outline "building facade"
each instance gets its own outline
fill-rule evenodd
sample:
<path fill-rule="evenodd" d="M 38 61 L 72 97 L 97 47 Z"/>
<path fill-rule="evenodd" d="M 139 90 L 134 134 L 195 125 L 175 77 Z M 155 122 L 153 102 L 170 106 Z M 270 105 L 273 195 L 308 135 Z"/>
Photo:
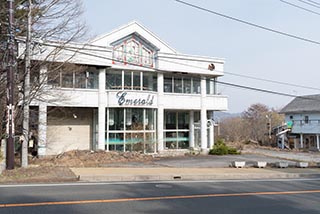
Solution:
<path fill-rule="evenodd" d="M 161 40 L 147 29 L 137 22 L 132 22 L 126 25 L 93 40 L 88 43 L 66 48 L 61 52 L 61 56 L 50 60 L 59 63 L 69 57 L 69 62 L 86 69 L 80 71 L 64 72 L 62 67 L 60 72 L 50 73 L 50 68 L 43 65 L 40 69 L 40 80 L 45 82 L 45 91 L 40 98 L 33 100 L 32 106 L 38 110 L 37 116 L 39 123 L 37 129 L 38 135 L 39 155 L 54 155 L 68 150 L 81 149 L 116 151 L 160 152 L 164 150 L 197 148 L 205 152 L 212 146 L 214 141 L 212 120 L 214 111 L 222 111 L 227 110 L 227 97 L 219 94 L 216 87 L 218 77 L 223 76 L 224 60 L 218 58 L 188 55 L 179 53 Z M 50 50 L 49 46 L 33 60 L 43 60 L 43 56 Z"/>
<path fill-rule="evenodd" d="M 284 147 L 286 142 L 288 147 L 295 148 L 320 151 L 320 95 L 318 94 L 316 95 L 301 96 L 296 98 L 288 104 L 279 112 L 285 114 L 286 128 L 281 132 L 279 132 L 278 137 Z"/>

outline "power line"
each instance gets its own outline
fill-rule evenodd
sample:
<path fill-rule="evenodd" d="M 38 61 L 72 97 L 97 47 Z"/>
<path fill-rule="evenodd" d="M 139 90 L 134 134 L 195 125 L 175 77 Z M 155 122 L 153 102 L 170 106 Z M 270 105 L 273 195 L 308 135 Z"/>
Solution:
<path fill-rule="evenodd" d="M 320 15 L 320 13 L 314 11 L 303 7 L 297 5 L 286 1 L 284 0 L 279 0 L 284 3 L 300 9 L 314 14 L 319 15 Z"/>
<path fill-rule="evenodd" d="M 291 83 L 279 81 L 262 78 L 255 77 L 246 75 L 239 74 L 228 72 L 223 72 L 226 74 L 237 76 L 250 79 L 256 80 L 273 83 L 283 85 L 290 86 L 307 89 L 320 91 L 320 88 L 318 88 L 307 86 L 299 85 Z M 175 64 L 184 65 L 186 66 L 195 68 L 205 70 L 207 71 L 207 69 L 205 69 L 202 67 L 190 65 L 188 64 L 171 61 L 169 60 L 161 59 L 162 61 L 169 62 Z"/>
<path fill-rule="evenodd" d="M 256 80 L 273 83 L 276 84 L 288 86 L 291 86 L 299 88 L 314 90 L 320 91 L 320 88 L 295 84 L 287 82 L 280 81 L 263 78 L 255 77 L 247 75 L 233 73 L 224 71 L 224 74 L 227 74 L 240 77 L 245 78 Z M 103 52 L 109 52 L 107 51 L 106 51 L 107 47 L 105 46 L 101 46 L 89 44 L 84 45 L 86 46 L 79 48 L 82 50 L 92 51 Z M 207 71 L 207 68 L 205 68 L 198 66 L 188 64 L 174 61 L 169 60 L 165 59 L 157 59 L 162 61 L 180 65 L 191 67 Z M 80 49 L 77 47 L 70 47 L 74 49 Z M 141 56 L 138 54 L 131 54 L 135 56 Z M 155 60 L 156 58 L 155 57 L 151 57 L 151 59 Z M 59 47 L 60 46 L 54 45 L 52 46 L 57 47 Z M 124 53 L 128 53 L 128 51 L 123 51 Z M 86 48 L 88 47 L 96 47 L 94 48 Z M 112 60 L 117 61 L 114 59 L 109 59 Z M 20 41 L 25 41 L 20 39 Z M 47 44 L 45 44 L 48 46 L 51 46 Z M 96 56 L 98 55 L 93 55 Z M 136 64 L 131 64 L 134 65 Z"/>
<path fill-rule="evenodd" d="M 320 5 L 320 3 L 315 1 L 309 0 L 306 1 L 313 3 L 317 5 Z"/>
<path fill-rule="evenodd" d="M 318 8 L 320 8 L 320 6 L 313 4 L 315 3 L 310 3 L 310 1 L 308 2 L 309 1 L 300 0 L 296 0 L 299 1 L 308 5 Z"/>
<path fill-rule="evenodd" d="M 175 1 L 182 4 L 207 12 L 213 14 L 229 19 L 235 21 L 248 25 L 271 32 L 275 33 L 292 38 L 303 41 L 318 45 L 320 45 L 320 42 L 315 40 L 313 40 L 299 36 L 298 36 L 281 31 L 266 27 L 250 22 L 242 20 L 241 19 L 230 16 L 207 9 L 190 3 L 184 1 L 178 0 L 173 0 Z"/>
<path fill-rule="evenodd" d="M 290 97 L 295 97 L 293 98 L 299 97 L 299 96 L 286 93 L 279 92 L 270 90 L 264 89 L 253 87 L 247 86 L 231 83 L 220 81 L 216 81 L 217 83 L 229 86 L 245 89 L 250 90 L 266 93 L 277 95 L 285 96 Z"/>
<path fill-rule="evenodd" d="M 303 98 L 303 97 L 291 94 L 274 91 L 270 90 L 247 86 L 231 83 L 220 81 L 216 81 L 217 83 L 233 87 L 241 88 L 254 91 L 278 95 L 289 97 L 293 97 L 294 98 L 299 97 Z M 123 61 L 107 57 L 89 53 L 84 52 L 70 48 L 64 47 L 65 51 L 66 50 L 72 51 L 77 53 L 95 57 L 103 59 L 111 60 L 122 63 Z M 155 68 L 151 68 L 147 66 L 139 65 L 137 65 L 133 63 L 127 62 L 128 65 L 136 66 L 137 67 L 141 67 L 149 69 L 156 71 L 166 72 L 166 70 L 159 69 Z M 45 44 L 47 46 L 56 47 L 60 47 L 56 45 Z M 313 99 L 311 98 L 305 98 L 308 99 Z M 312 100 L 316 100 L 318 99 L 314 99 Z"/>
<path fill-rule="evenodd" d="M 41 45 L 52 47 L 59 48 L 77 53 L 95 57 L 109 60 L 122 63 L 123 61 L 112 58 L 107 57 L 91 53 L 83 52 L 80 50 L 89 50 L 87 51 L 93 50 L 102 51 L 104 50 L 96 49 L 85 48 L 71 47 L 62 47 L 57 45 L 51 44 L 46 43 Z M 232 75 L 251 79 L 268 82 L 283 85 L 290 86 L 307 89 L 320 91 L 320 88 L 317 88 L 308 86 L 304 86 L 290 83 L 267 79 L 238 74 L 233 73 L 229 72 L 224 72 L 224 73 Z M 157 59 L 159 60 L 175 64 L 182 65 L 199 69 L 206 71 L 208 70 L 202 67 L 174 61 L 162 59 Z M 134 63 L 126 62 L 129 65 L 137 67 L 142 67 L 153 70 L 164 71 L 166 70 L 164 70 L 148 67 L 149 66 L 138 65 Z M 280 95 L 284 94 L 286 93 L 281 93 L 279 92 Z M 258 89 L 258 91 L 264 90 L 262 89 Z M 291 95 L 294 96 L 296 95 Z"/>

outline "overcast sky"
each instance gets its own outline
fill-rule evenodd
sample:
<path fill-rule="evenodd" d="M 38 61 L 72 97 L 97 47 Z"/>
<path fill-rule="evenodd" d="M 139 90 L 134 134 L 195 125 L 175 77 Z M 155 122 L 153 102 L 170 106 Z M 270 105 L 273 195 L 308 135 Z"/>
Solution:
<path fill-rule="evenodd" d="M 225 70 L 225 76 L 219 79 L 225 82 L 295 95 L 303 95 L 320 93 L 320 77 L 319 71 L 320 53 L 320 45 L 298 40 L 250 26 L 186 6 L 173 0 L 84 0 L 85 17 L 91 36 L 107 33 L 134 20 L 139 22 L 179 52 L 187 54 L 209 56 L 222 58 L 226 59 Z M 320 30 L 319 26 L 320 14 L 320 0 L 304 1 L 310 3 L 315 2 L 312 6 L 297 0 L 285 0 L 318 13 L 312 13 L 289 5 L 277 0 L 185 0 L 188 2 L 230 16 L 280 31 L 320 42 Z M 247 90 L 223 85 L 219 85 L 218 89 L 220 93 L 229 96 L 229 112 L 233 113 L 245 111 L 253 103 L 262 103 L 278 110 L 294 98 Z M 286 84 L 278 84 L 236 76 L 243 75 L 315 88 L 319 89 L 309 89 L 297 87 Z"/>

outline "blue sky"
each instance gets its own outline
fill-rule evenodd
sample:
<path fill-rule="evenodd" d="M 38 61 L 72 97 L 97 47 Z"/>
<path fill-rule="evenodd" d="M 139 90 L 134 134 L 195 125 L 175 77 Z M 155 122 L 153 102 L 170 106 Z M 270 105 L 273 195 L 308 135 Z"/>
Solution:
<path fill-rule="evenodd" d="M 320 45 L 312 44 L 269 32 L 233 21 L 189 7 L 172 0 L 83 0 L 85 12 L 84 17 L 89 28 L 91 36 L 106 33 L 133 20 L 137 20 L 164 41 L 181 53 L 217 57 L 226 59 L 225 69 L 226 75 L 219 80 L 226 82 L 296 95 L 303 95 L 320 93 L 320 76 L 319 71 Z M 304 11 L 277 0 L 185 0 L 188 2 L 221 13 L 270 28 L 314 40 L 320 41 L 319 15 Z M 218 88 L 221 93 L 229 96 L 229 113 L 242 112 L 254 103 L 263 103 L 270 107 L 279 109 L 288 103 L 292 98 L 219 85 Z M 313 90 L 291 86 L 284 84 L 276 84 L 232 75 L 229 73 L 244 75 L 294 84 L 319 88 L 319 90 Z M 303 3 L 297 0 L 285 0 L 290 2 L 320 13 L 320 9 Z"/>

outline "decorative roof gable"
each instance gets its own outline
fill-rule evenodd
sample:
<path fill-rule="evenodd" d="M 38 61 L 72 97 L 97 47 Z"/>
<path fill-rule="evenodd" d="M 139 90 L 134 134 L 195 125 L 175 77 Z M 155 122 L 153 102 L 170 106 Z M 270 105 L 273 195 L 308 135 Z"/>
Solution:
<path fill-rule="evenodd" d="M 100 36 L 91 41 L 90 43 L 95 45 L 104 46 L 111 46 L 115 44 L 119 41 L 123 40 L 133 35 L 134 35 L 152 48 L 165 53 L 173 53 L 173 54 L 177 53 L 176 51 L 160 39 L 154 34 L 139 23 L 135 21 L 133 21 L 128 24 L 117 29 L 109 33 Z"/>
<path fill-rule="evenodd" d="M 154 66 L 154 58 L 155 60 L 154 53 L 159 49 L 138 34 L 134 33 L 130 35 L 112 43 L 113 49 L 113 57 L 112 55 L 113 62 L 111 63 L 115 64 L 119 63 L 139 65 L 143 66 L 152 67 Z"/>

